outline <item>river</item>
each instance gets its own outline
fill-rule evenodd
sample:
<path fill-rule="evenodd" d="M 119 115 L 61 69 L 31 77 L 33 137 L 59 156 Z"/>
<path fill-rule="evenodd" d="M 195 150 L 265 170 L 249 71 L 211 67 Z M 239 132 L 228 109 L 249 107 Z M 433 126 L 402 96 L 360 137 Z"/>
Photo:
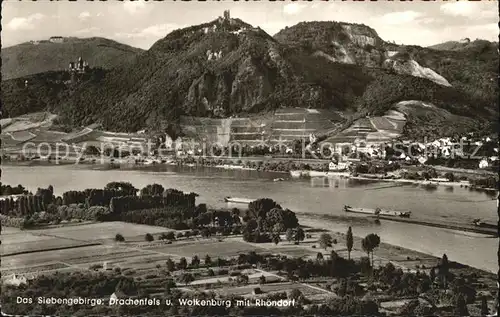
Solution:
<path fill-rule="evenodd" d="M 497 220 L 496 201 L 486 194 L 458 187 L 452 189 L 441 186 L 434 190 L 427 190 L 416 186 L 374 182 L 363 182 L 351 180 L 330 180 L 330 185 L 321 180 L 288 179 L 281 182 L 273 182 L 274 178 L 283 177 L 283 173 L 262 172 L 243 170 L 223 170 L 219 169 L 164 166 L 138 170 L 93 170 L 83 166 L 4 166 L 2 168 L 2 182 L 11 185 L 21 184 L 34 192 L 39 187 L 54 186 L 56 196 L 68 190 L 80 190 L 88 188 L 101 188 L 111 181 L 128 181 L 138 188 L 157 182 L 167 188 L 174 188 L 199 194 L 197 201 L 215 207 L 228 207 L 223 198 L 227 196 L 247 198 L 257 198 L 268 197 L 274 199 L 284 207 L 302 213 L 344 215 L 343 208 L 345 204 L 353 206 L 402 210 L 411 210 L 412 218 L 419 219 L 446 221 L 470 224 L 475 217 L 495 224 Z M 379 234 L 383 242 L 392 244 L 438 256 L 446 253 L 449 259 L 493 272 L 497 272 L 498 266 L 496 255 L 499 239 L 477 234 L 411 224 L 383 221 L 381 225 L 369 224 L 357 224 L 353 229 L 355 235 L 363 236 L 371 232 Z M 345 231 L 349 224 L 338 221 L 331 223 L 332 230 Z"/>

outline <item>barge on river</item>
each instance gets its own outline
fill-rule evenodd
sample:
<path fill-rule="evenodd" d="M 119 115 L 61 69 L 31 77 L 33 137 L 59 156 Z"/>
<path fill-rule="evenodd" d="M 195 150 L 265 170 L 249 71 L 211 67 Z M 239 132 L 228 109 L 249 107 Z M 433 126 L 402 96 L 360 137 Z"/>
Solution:
<path fill-rule="evenodd" d="M 362 208 L 357 208 L 345 205 L 344 210 L 345 212 L 360 213 L 372 215 L 389 216 L 408 218 L 410 217 L 411 213 L 410 211 L 399 211 L 387 210 L 376 208 L 378 209 Z"/>
<path fill-rule="evenodd" d="M 253 199 L 244 198 L 230 197 L 225 197 L 224 200 L 226 202 L 231 203 L 248 204 L 253 201 L 255 200 Z"/>

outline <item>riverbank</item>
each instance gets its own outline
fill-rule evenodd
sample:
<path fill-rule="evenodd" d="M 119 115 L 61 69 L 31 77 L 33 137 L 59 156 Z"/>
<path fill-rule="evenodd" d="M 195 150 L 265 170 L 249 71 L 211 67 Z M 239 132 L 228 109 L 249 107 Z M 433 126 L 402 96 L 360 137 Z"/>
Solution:
<path fill-rule="evenodd" d="M 426 221 L 397 217 L 379 216 L 378 219 L 383 220 L 407 223 L 426 226 L 433 227 L 441 228 L 460 231 L 478 233 L 498 237 L 498 230 L 493 228 L 484 227 L 471 225 L 444 223 Z M 375 219 L 375 216 L 372 217 Z"/>
<path fill-rule="evenodd" d="M 288 174 L 289 170 L 279 170 L 263 165 L 250 166 L 231 164 L 219 164 L 207 163 L 203 164 L 198 162 L 194 163 L 186 163 L 179 161 L 170 160 L 145 162 L 132 162 L 126 159 L 112 159 L 106 158 L 102 160 L 93 158 L 95 159 L 86 159 L 80 160 L 76 159 L 52 160 L 42 160 L 10 161 L 3 162 L 4 165 L 11 166 L 62 166 L 73 165 L 85 168 L 90 168 L 96 170 L 111 170 L 115 169 L 130 170 L 135 170 L 146 169 L 157 166 L 199 167 L 203 167 L 220 169 L 225 170 L 238 170 L 261 171 L 265 171 L 284 174 Z"/>
<path fill-rule="evenodd" d="M 421 167 L 407 166 L 399 170 L 390 173 L 392 177 L 374 174 L 353 175 L 350 171 L 328 171 L 328 160 L 309 159 L 275 158 L 271 156 L 234 158 L 230 157 L 198 157 L 194 156 L 177 158 L 173 157 L 153 158 L 138 158 L 130 157 L 121 159 L 108 157 L 84 156 L 80 157 L 68 157 L 50 160 L 40 159 L 20 161 L 12 160 L 4 160 L 3 164 L 15 166 L 37 166 L 68 165 L 93 166 L 92 169 L 102 170 L 115 169 L 147 169 L 154 166 L 206 167 L 227 170 L 241 170 L 264 171 L 288 174 L 293 178 L 299 178 L 330 177 L 374 181 L 413 184 L 430 187 L 438 186 L 474 188 L 473 189 L 496 192 L 497 188 L 488 188 L 472 185 L 469 180 L 454 181 L 407 179 L 401 177 L 399 172 L 407 170 L 421 170 Z M 490 171 L 477 171 L 449 168 L 437 166 L 427 166 L 440 171 L 465 173 L 474 177 L 496 177 Z M 304 165 L 308 168 L 303 169 Z"/>
<path fill-rule="evenodd" d="M 376 265 L 384 265 L 388 262 L 392 262 L 396 267 L 400 267 L 405 271 L 425 271 L 435 266 L 440 258 L 437 256 L 411 249 L 405 248 L 401 246 L 384 242 L 384 237 L 380 236 L 382 241 L 376 251 L 374 257 Z M 333 248 L 338 254 L 347 258 L 346 239 L 346 234 L 332 229 L 330 223 L 333 221 L 343 221 L 338 217 L 326 217 L 323 215 L 307 215 L 298 214 L 299 223 L 303 226 L 331 234 L 333 239 L 337 239 L 337 244 L 333 245 Z M 458 260 L 449 259 L 456 263 L 457 267 L 469 272 L 474 272 L 489 280 L 492 286 L 496 284 L 496 276 L 494 271 L 489 271 L 463 264 Z M 355 246 L 361 245 L 361 240 L 364 236 L 357 234 L 356 224 L 363 224 L 371 221 L 365 218 L 349 218 L 349 223 L 353 229 L 354 241 Z M 357 247 L 353 248 L 358 252 L 365 252 Z"/>

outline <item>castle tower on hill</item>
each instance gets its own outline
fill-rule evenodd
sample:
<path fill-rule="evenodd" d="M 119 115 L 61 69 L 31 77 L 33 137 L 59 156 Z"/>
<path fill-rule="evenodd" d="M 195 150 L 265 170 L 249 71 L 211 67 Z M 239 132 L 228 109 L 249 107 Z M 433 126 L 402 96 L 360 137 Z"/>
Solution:
<path fill-rule="evenodd" d="M 230 12 L 229 10 L 225 10 L 223 14 L 224 20 L 230 20 Z"/>
<path fill-rule="evenodd" d="M 70 62 L 69 65 L 69 69 L 71 72 L 84 73 L 87 71 L 89 66 L 87 62 L 82 59 L 84 58 L 80 57 L 79 58 L 77 62 Z"/>

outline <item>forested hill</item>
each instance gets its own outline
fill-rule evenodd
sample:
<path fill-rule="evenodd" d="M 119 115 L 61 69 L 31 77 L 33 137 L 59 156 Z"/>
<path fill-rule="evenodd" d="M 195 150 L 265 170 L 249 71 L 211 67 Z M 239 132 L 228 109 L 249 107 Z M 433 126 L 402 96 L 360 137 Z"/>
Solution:
<path fill-rule="evenodd" d="M 285 107 L 327 108 L 360 116 L 384 113 L 402 100 L 419 100 L 430 103 L 450 114 L 450 122 L 443 121 L 452 128 L 454 115 L 465 117 L 469 126 L 481 122 L 490 121 L 498 112 L 498 88 L 495 82 L 499 55 L 489 47 L 460 51 L 442 51 L 414 46 L 400 46 L 383 41 L 374 30 L 364 25 L 332 22 L 307 22 L 282 30 L 274 38 L 262 30 L 237 19 L 221 19 L 174 31 L 158 41 L 148 50 L 132 60 L 72 87 L 70 94 L 58 101 L 56 111 L 68 125 L 78 126 L 97 122 L 102 123 L 105 129 L 119 131 L 136 131 L 145 127 L 158 128 L 176 122 L 181 115 L 224 117 L 260 112 Z"/>
<path fill-rule="evenodd" d="M 80 56 L 93 67 L 101 67 L 107 69 L 112 68 L 129 61 L 143 50 L 136 48 L 107 39 L 96 37 L 83 39 L 74 37 L 62 38 L 57 43 L 46 40 L 28 42 L 13 46 L 2 48 L 1 52 L 2 64 L 2 80 L 26 76 L 49 71 L 58 71 L 67 69 L 70 62 L 76 62 Z"/>

